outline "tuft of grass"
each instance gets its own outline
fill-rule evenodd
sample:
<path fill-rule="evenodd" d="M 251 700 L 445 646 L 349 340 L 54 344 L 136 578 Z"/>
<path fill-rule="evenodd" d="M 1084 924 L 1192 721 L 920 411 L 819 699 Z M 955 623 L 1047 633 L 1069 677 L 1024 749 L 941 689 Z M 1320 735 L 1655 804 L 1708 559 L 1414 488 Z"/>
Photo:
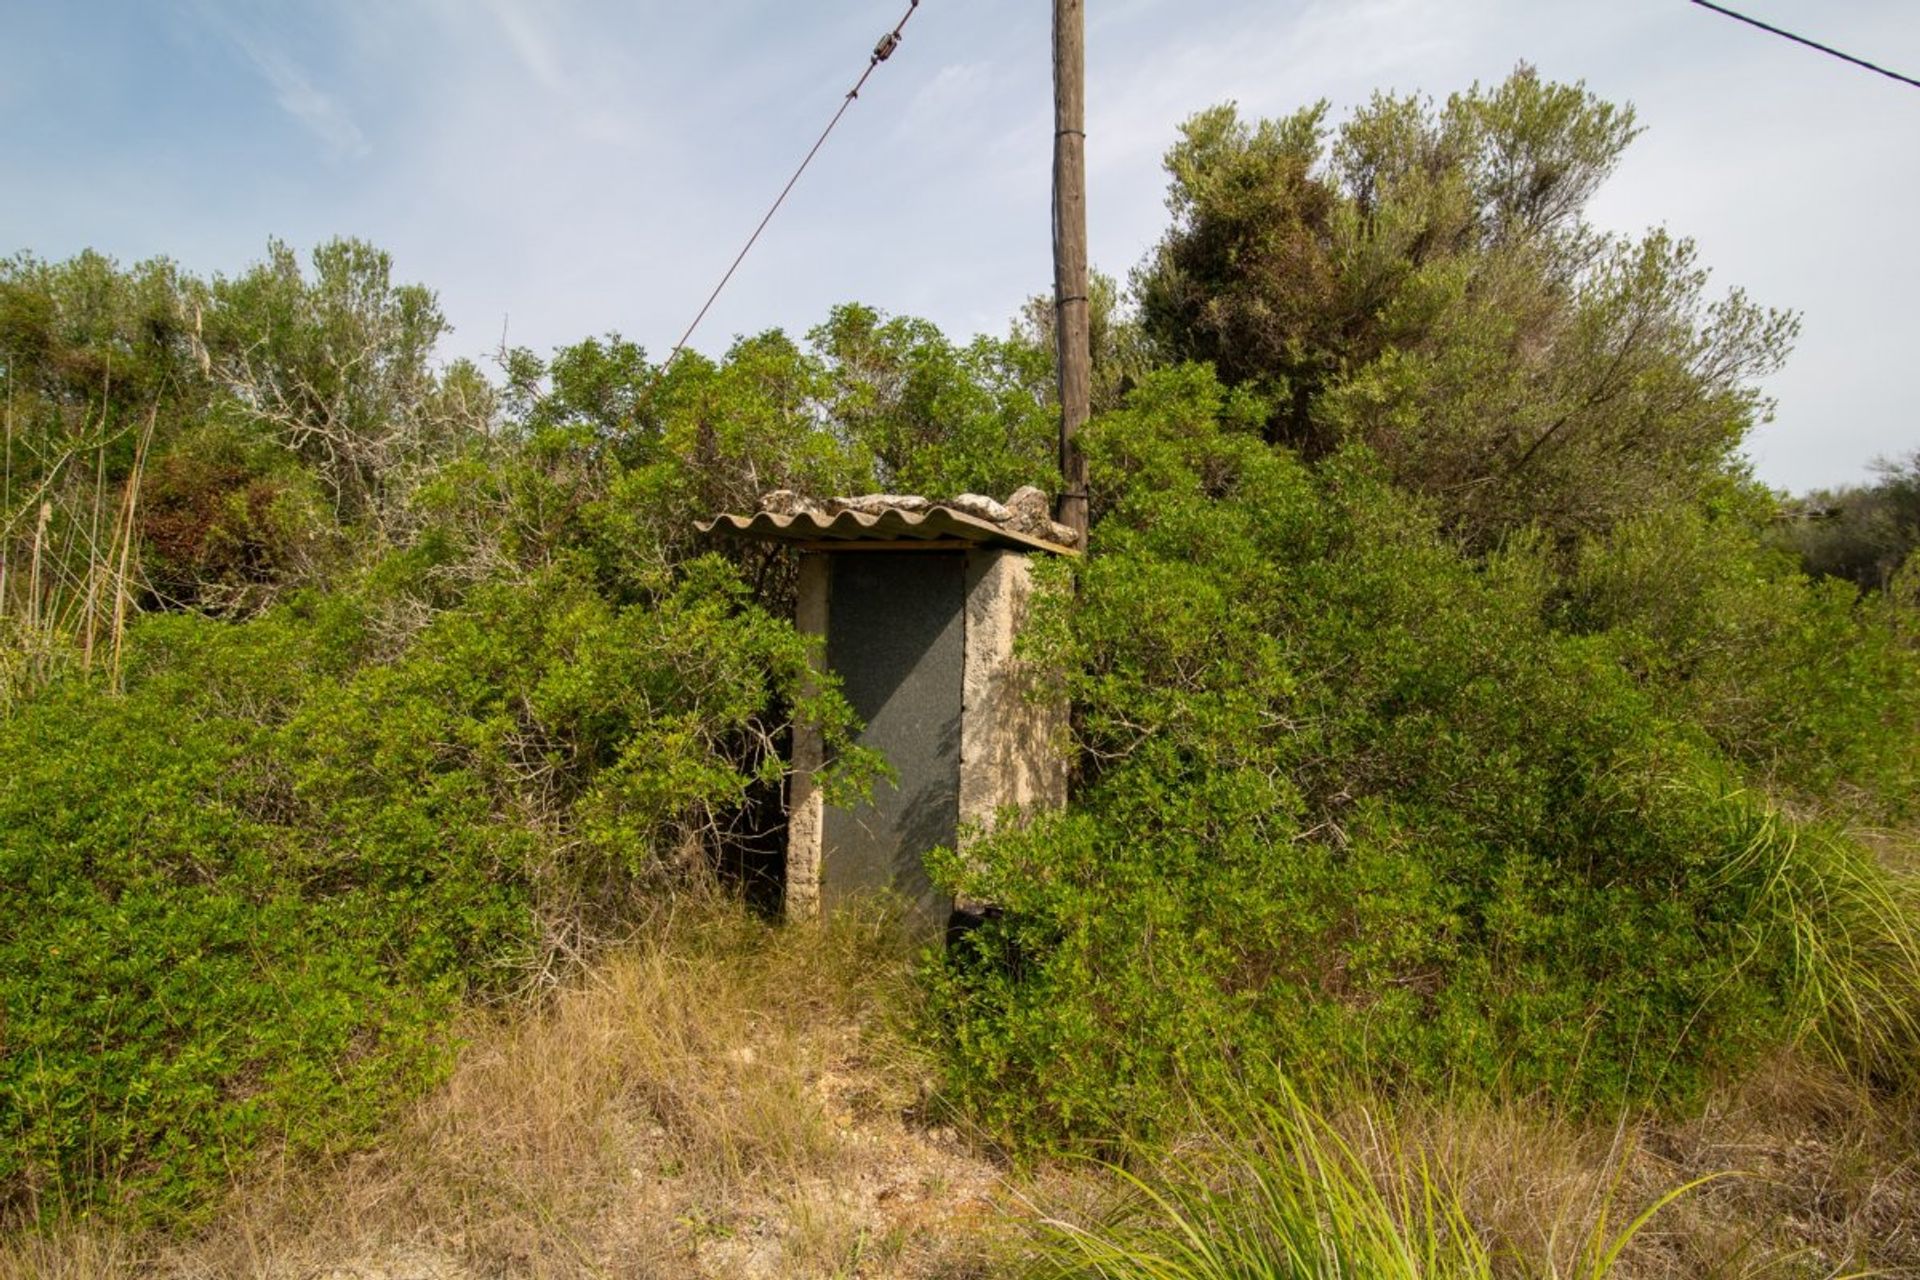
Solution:
<path fill-rule="evenodd" d="M 1869 844 L 1826 827 L 1790 821 L 1771 804 L 1734 796 L 1740 831 L 1739 854 L 1721 871 L 1721 883 L 1743 886 L 1748 896 L 1750 925 L 1757 950 L 1781 934 L 1788 940 L 1790 988 L 1797 1003 L 1802 1036 L 1834 1064 L 1861 1079 L 1885 1085 L 1910 1085 L 1920 1064 L 1920 879 L 1877 854 Z"/>
<path fill-rule="evenodd" d="M 1367 1119 L 1365 1150 L 1287 1085 L 1276 1098 L 1247 1098 L 1243 1112 L 1210 1132 L 1196 1149 L 1149 1157 L 1142 1172 L 1114 1167 L 1111 1173 L 1124 1191 L 1119 1201 L 1090 1226 L 1050 1216 L 1037 1226 L 1031 1277 L 1052 1280 L 1488 1280 L 1507 1273 L 1456 1190 L 1461 1172 L 1438 1163 L 1429 1149 L 1402 1141 L 1390 1123 Z M 1536 1274 L 1556 1280 L 1603 1280 L 1614 1273 L 1630 1243 L 1664 1210 L 1696 1189 L 1727 1175 L 1713 1173 L 1673 1187 L 1631 1211 L 1623 1210 L 1621 1163 L 1617 1162 L 1600 1198 L 1566 1242 L 1556 1221 Z"/>
<path fill-rule="evenodd" d="M 12 1242 L 0 1237 L 0 1280 L 133 1280 L 143 1274 L 144 1258 L 125 1234 L 97 1232 L 69 1223 L 38 1235 L 24 1235 Z"/>

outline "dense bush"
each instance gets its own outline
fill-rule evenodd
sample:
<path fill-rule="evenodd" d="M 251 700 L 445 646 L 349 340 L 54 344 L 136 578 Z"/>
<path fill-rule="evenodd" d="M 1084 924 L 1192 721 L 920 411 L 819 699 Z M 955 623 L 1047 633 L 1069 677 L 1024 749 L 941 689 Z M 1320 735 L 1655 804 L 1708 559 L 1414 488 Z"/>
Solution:
<path fill-rule="evenodd" d="M 1877 465 L 1878 477 L 1872 483 L 1816 492 L 1790 510 L 1782 541 L 1800 557 L 1808 574 L 1847 579 L 1863 590 L 1885 589 L 1920 549 L 1920 451 L 1902 460 L 1884 460 Z"/>
<path fill-rule="evenodd" d="M 147 466 L 139 482 L 135 510 L 147 593 L 161 607 L 243 616 L 257 611 L 290 585 L 323 580 L 343 555 L 342 537 L 331 521 L 329 506 L 313 477 L 270 446 L 232 430 L 216 427 L 190 433 Z"/>
<path fill-rule="evenodd" d="M 1762 1049 L 1844 1022 L 1877 1064 L 1885 1036 L 1911 1049 L 1911 985 L 1888 990 L 1845 958 L 1806 950 L 1803 934 L 1869 949 L 1910 975 L 1913 922 L 1867 855 L 1827 832 L 1796 830 L 1775 816 L 1683 706 L 1621 664 L 1622 636 L 1560 631 L 1551 556 L 1522 543 L 1479 564 L 1461 556 L 1365 454 L 1347 452 L 1312 470 L 1259 439 L 1260 410 L 1190 367 L 1156 375 L 1088 436 L 1099 522 L 1072 607 L 1058 605 L 1035 635 L 1075 696 L 1085 777 L 1073 810 L 991 838 L 944 868 L 952 884 L 1005 909 L 958 948 L 937 975 L 935 1008 L 956 1094 L 1001 1133 L 1027 1142 L 1151 1127 L 1191 1095 L 1226 1097 L 1230 1087 L 1300 1076 L 1365 1074 L 1386 1083 L 1547 1094 L 1573 1106 L 1684 1098 Z M 1798 601 L 1820 620 L 1827 598 L 1804 590 Z"/>
<path fill-rule="evenodd" d="M 429 1030 L 453 993 L 443 972 L 412 988 L 395 980 L 382 954 L 438 922 L 416 920 L 382 894 L 309 888 L 289 832 L 261 811 L 279 764 L 271 720 L 220 714 L 220 701 L 282 707 L 326 660 L 325 622 L 287 616 L 240 632 L 180 619 L 155 622 L 154 651 L 176 644 L 198 655 L 187 670 L 160 671 L 123 701 L 78 681 L 46 693 L 0 724 L 0 908 L 16 923 L 0 945 L 0 996 L 7 1018 L 0 1081 L 0 1196 L 8 1209 L 132 1201 L 134 1212 L 169 1215 L 194 1205 L 270 1133 L 309 1148 L 364 1130 L 384 1103 L 433 1068 L 436 1047 Z"/>
<path fill-rule="evenodd" d="M 1861 596 L 1850 582 L 1810 578 L 1767 541 L 1765 505 L 1753 511 L 1676 508 L 1636 517 L 1583 547 L 1567 585 L 1564 623 L 1577 632 L 1602 633 L 1621 663 L 1673 712 L 1700 726 L 1753 777 L 1778 797 L 1880 820 L 1910 817 L 1920 799 L 1920 662 L 1903 634 L 1905 604 L 1884 596 Z"/>
<path fill-rule="evenodd" d="M 0 1211 L 113 1203 L 129 1215 L 168 1218 L 197 1207 L 269 1139 L 302 1152 L 349 1145 L 430 1080 L 443 1061 L 445 1018 L 458 1000 L 526 982 L 546 956 L 703 856 L 699 836 L 783 767 L 774 746 L 790 713 L 812 715 L 842 741 L 848 713 L 834 694 L 805 696 L 806 646 L 790 627 L 752 606 L 731 569 L 713 560 L 693 563 L 653 597 L 618 605 L 562 563 L 511 586 L 481 587 L 433 618 L 396 659 L 377 662 L 365 604 L 349 596 L 307 598 L 239 626 L 188 617 L 155 617 L 136 630 L 125 697 L 80 680 L 59 683 L 0 723 L 0 912 L 19 923 L 0 943 L 0 1004 L 7 1020 L 0 1066 Z"/>

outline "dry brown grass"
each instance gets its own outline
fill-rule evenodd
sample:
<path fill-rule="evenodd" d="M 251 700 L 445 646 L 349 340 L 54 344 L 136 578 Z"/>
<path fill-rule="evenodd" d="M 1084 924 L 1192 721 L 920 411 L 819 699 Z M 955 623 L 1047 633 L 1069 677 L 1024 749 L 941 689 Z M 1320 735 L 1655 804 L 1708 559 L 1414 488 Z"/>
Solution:
<path fill-rule="evenodd" d="M 1744 1170 L 1750 1175 L 1716 1184 L 1674 1218 L 1672 1235 L 1682 1268 L 1653 1274 L 1704 1274 L 1684 1269 L 1704 1237 L 1726 1223 L 1747 1222 L 1755 1234 L 1751 1256 L 1795 1259 L 1801 1273 L 1815 1276 L 1865 1268 L 1886 1276 L 1920 1276 L 1920 1098 L 1882 1098 L 1824 1067 L 1785 1057 L 1717 1098 L 1693 1121 L 1650 1129 L 1644 1142 L 1647 1157 L 1689 1174 L 1712 1167 Z"/>
<path fill-rule="evenodd" d="M 118 1280 L 138 1274 L 142 1259 L 125 1239 L 72 1226 L 54 1229 L 43 1237 L 27 1237 L 0 1244 L 0 1280 Z"/>

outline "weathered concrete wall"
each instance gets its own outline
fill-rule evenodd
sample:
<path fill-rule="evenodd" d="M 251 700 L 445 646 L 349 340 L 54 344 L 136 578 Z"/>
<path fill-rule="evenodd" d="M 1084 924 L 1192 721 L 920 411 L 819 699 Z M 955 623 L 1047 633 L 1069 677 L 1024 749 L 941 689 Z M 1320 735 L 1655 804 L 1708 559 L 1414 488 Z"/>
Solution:
<path fill-rule="evenodd" d="M 794 727 L 792 742 L 792 770 L 789 781 L 785 910 L 789 919 L 811 919 L 819 915 L 824 823 L 824 798 L 813 777 L 824 765 L 824 745 L 818 729 L 800 723 Z M 816 670 L 825 670 L 830 577 L 827 556 L 814 553 L 800 556 L 795 624 L 798 631 L 816 639 L 813 660 Z"/>
<path fill-rule="evenodd" d="M 967 621 L 959 805 L 962 824 L 989 830 L 1004 809 L 1052 809 L 1065 805 L 1069 774 L 1064 746 L 1067 724 L 1066 700 L 1049 692 L 1039 673 L 1015 656 L 1015 639 L 1028 620 L 1034 598 L 1033 557 L 1015 550 L 981 547 L 968 552 Z"/>

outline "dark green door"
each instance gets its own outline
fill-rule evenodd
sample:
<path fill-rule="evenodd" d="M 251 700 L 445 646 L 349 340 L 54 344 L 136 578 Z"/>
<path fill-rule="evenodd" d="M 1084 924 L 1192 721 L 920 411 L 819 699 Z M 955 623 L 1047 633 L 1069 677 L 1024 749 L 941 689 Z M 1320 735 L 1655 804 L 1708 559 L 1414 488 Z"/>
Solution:
<path fill-rule="evenodd" d="M 878 782 L 871 802 L 849 809 L 827 808 L 823 831 L 822 896 L 829 909 L 849 896 L 883 890 L 898 895 L 923 931 L 944 929 L 952 903 L 935 892 L 925 871 L 924 855 L 936 846 L 951 846 L 956 837 L 964 648 L 965 557 L 959 554 L 894 551 L 841 552 L 832 556 L 828 613 L 828 659 L 854 709 L 867 726 L 861 741 L 883 753 L 898 775 L 896 783 Z"/>

